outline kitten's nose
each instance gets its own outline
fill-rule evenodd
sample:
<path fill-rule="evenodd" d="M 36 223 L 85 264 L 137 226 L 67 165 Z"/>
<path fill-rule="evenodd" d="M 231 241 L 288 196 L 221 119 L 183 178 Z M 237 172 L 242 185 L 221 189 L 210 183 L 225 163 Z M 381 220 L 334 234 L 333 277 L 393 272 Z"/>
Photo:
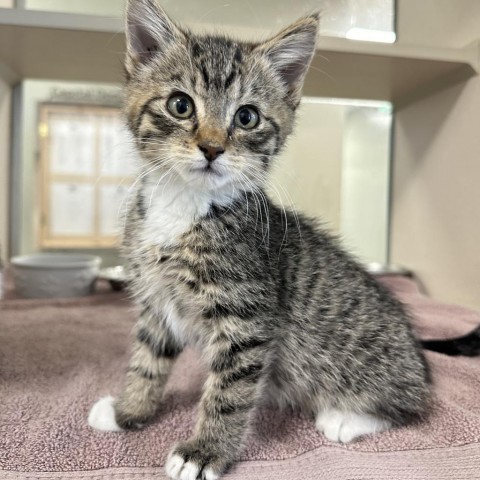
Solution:
<path fill-rule="evenodd" d="M 198 148 L 203 152 L 206 159 L 210 162 L 214 161 L 215 159 L 225 151 L 223 147 L 216 145 L 211 145 L 207 143 L 200 143 L 202 144 L 198 144 Z"/>

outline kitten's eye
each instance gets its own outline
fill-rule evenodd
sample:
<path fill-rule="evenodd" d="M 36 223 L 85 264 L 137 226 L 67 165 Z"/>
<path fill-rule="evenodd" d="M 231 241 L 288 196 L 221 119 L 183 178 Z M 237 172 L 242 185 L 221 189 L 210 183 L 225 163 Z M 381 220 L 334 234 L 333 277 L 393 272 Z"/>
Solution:
<path fill-rule="evenodd" d="M 177 118 L 186 119 L 191 117 L 194 111 L 194 106 L 193 102 L 190 97 L 185 94 L 176 94 L 171 96 L 167 103 L 167 107 L 170 113 Z"/>
<path fill-rule="evenodd" d="M 246 129 L 252 129 L 258 125 L 259 121 L 259 115 L 257 110 L 252 107 L 241 107 L 235 115 L 235 125 L 241 128 Z"/>

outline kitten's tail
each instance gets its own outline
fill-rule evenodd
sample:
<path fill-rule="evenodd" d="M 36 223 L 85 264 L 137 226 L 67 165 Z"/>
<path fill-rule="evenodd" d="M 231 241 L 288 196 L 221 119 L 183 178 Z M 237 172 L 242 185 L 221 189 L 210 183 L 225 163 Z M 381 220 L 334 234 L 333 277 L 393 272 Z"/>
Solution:
<path fill-rule="evenodd" d="M 434 340 L 422 341 L 421 344 L 424 349 L 430 350 L 452 356 L 475 356 L 480 355 L 480 325 L 475 330 L 463 336 L 444 340 Z"/>

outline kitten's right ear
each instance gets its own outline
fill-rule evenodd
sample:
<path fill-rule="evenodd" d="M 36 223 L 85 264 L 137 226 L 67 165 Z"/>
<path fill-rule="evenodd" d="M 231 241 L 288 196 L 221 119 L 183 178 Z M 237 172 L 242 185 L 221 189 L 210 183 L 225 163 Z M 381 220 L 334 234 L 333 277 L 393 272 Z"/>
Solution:
<path fill-rule="evenodd" d="M 170 43 L 185 38 L 183 33 L 171 20 L 155 0 L 128 0 L 126 10 L 126 42 L 127 46 L 126 69 L 130 75 L 137 67 L 147 63 L 159 52 L 161 53 Z"/>
<path fill-rule="evenodd" d="M 266 55 L 274 69 L 287 87 L 290 94 L 298 101 L 300 100 L 302 85 L 308 69 L 314 55 L 318 33 L 319 25 L 319 14 L 313 14 L 299 20 L 283 30 L 273 38 L 259 45 L 258 50 Z"/>

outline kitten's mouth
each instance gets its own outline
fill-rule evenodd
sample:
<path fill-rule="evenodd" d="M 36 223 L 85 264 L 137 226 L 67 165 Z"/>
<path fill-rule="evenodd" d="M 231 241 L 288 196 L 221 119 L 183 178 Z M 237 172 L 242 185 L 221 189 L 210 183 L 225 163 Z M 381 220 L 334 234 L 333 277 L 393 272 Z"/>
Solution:
<path fill-rule="evenodd" d="M 199 174 L 207 176 L 222 176 L 221 173 L 210 164 L 205 165 L 207 166 L 196 168 L 191 169 L 191 171 L 196 173 Z"/>

